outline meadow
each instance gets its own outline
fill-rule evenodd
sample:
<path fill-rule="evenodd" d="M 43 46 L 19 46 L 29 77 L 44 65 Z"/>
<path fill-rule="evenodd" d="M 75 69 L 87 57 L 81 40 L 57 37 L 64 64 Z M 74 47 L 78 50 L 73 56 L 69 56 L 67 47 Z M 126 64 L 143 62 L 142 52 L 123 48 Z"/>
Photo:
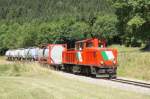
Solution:
<path fill-rule="evenodd" d="M 0 99 L 121 99 L 150 99 L 150 96 L 133 92 L 112 88 L 105 86 L 103 86 L 92 84 L 75 79 L 67 78 L 63 76 L 58 74 L 52 70 L 43 67 L 37 63 L 24 63 L 16 62 L 10 63 L 4 60 L 4 57 L 1 57 L 0 66 Z"/>
<path fill-rule="evenodd" d="M 136 47 L 134 48 L 122 46 L 116 45 L 111 46 L 109 47 L 117 48 L 118 50 L 118 76 L 120 76 L 125 77 L 138 79 L 150 81 L 150 52 L 146 52 L 141 50 L 141 48 Z"/>

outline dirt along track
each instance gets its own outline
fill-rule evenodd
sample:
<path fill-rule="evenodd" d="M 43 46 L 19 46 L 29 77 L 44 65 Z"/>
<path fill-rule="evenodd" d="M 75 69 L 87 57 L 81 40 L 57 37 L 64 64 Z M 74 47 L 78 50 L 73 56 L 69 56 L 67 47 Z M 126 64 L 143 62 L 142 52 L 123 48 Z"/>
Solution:
<path fill-rule="evenodd" d="M 59 71 L 53 71 L 56 73 L 60 75 L 64 76 L 68 78 L 74 79 L 85 82 L 98 85 L 102 86 L 115 88 L 123 90 L 130 91 L 138 93 L 147 94 L 145 95 L 150 95 L 150 82 L 149 84 L 144 82 L 144 81 L 140 83 L 143 84 L 147 84 L 148 87 L 142 86 L 139 85 L 139 86 L 135 84 L 127 83 L 124 82 L 123 84 L 123 82 L 115 81 L 115 78 L 113 82 L 113 80 L 101 79 L 88 77 L 79 75 L 76 75 L 72 74 Z M 125 79 L 127 80 L 126 78 L 117 78 L 120 79 L 125 80 Z M 135 82 L 137 82 L 136 80 Z M 129 78 L 128 80 L 129 81 Z"/>

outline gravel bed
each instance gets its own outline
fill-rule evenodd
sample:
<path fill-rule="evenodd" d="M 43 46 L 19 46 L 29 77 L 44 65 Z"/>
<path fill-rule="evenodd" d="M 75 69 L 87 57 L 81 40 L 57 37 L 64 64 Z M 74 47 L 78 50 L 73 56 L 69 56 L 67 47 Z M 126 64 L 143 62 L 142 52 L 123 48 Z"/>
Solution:
<path fill-rule="evenodd" d="M 112 81 L 103 79 L 93 78 L 84 76 L 76 75 L 72 74 L 59 71 L 53 71 L 56 73 L 63 76 L 68 77 L 66 78 L 76 79 L 80 81 L 86 82 L 89 83 L 98 85 L 102 86 L 115 88 L 123 90 L 130 91 L 138 93 L 142 93 L 148 95 L 150 95 L 150 88 L 146 88 L 138 86 L 128 84 L 117 82 Z M 120 77 L 118 78 L 122 78 L 124 77 Z M 139 81 L 138 79 L 137 81 Z M 143 82 L 145 82 L 144 80 Z"/>

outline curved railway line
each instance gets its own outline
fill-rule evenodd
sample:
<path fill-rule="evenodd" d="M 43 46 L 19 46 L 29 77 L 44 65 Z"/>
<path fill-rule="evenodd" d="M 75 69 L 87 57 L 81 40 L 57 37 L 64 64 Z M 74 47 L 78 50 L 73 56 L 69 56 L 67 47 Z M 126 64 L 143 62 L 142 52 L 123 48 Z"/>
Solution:
<path fill-rule="evenodd" d="M 123 83 L 124 84 L 134 85 L 134 86 L 144 87 L 144 88 L 147 88 L 150 89 L 150 83 L 149 82 L 137 81 L 136 80 L 129 80 L 129 79 L 120 78 L 119 76 L 118 78 L 114 78 L 114 79 L 108 79 L 108 78 L 105 78 L 106 79 L 100 78 L 100 79 L 103 79 L 103 80 L 113 81 L 113 82 Z M 75 74 L 70 72 L 64 72 L 64 73 L 69 73 L 69 74 L 77 75 L 77 76 L 84 76 L 87 77 L 87 76 L 84 75 L 84 74 Z M 92 78 L 95 79 L 95 77 L 92 76 L 88 76 L 89 78 Z M 54 68 L 54 70 L 56 69 Z M 56 71 L 57 71 L 57 70 Z M 97 78 L 96 79 L 97 79 Z"/>
<path fill-rule="evenodd" d="M 95 78 L 87 76 L 81 75 L 77 75 L 70 73 L 59 71 L 61 72 L 57 71 L 53 71 L 56 73 L 65 77 L 72 79 L 76 79 L 77 81 L 81 81 L 97 85 L 104 86 L 108 87 L 115 88 L 128 91 L 139 93 L 150 95 L 150 83 L 148 82 L 138 80 L 134 79 L 130 79 L 121 77 L 119 77 L 116 79 L 99 78 Z"/>
<path fill-rule="evenodd" d="M 150 88 L 150 83 L 148 83 L 137 81 L 124 79 L 120 78 L 115 78 L 117 79 L 110 79 L 111 81 L 123 83 L 137 86 L 148 88 Z"/>

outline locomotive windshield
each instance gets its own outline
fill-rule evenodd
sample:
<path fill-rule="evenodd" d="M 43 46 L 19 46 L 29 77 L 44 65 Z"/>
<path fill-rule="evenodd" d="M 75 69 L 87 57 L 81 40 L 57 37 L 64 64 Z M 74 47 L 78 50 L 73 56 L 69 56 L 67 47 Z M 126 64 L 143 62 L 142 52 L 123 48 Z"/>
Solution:
<path fill-rule="evenodd" d="M 106 43 L 105 40 L 99 40 L 98 45 L 100 48 L 105 48 L 106 47 Z"/>
<path fill-rule="evenodd" d="M 93 42 L 87 42 L 86 45 L 86 47 L 93 47 Z"/>
<path fill-rule="evenodd" d="M 83 48 L 83 42 L 79 42 L 81 43 L 76 43 L 76 49 L 78 50 L 82 50 Z"/>

